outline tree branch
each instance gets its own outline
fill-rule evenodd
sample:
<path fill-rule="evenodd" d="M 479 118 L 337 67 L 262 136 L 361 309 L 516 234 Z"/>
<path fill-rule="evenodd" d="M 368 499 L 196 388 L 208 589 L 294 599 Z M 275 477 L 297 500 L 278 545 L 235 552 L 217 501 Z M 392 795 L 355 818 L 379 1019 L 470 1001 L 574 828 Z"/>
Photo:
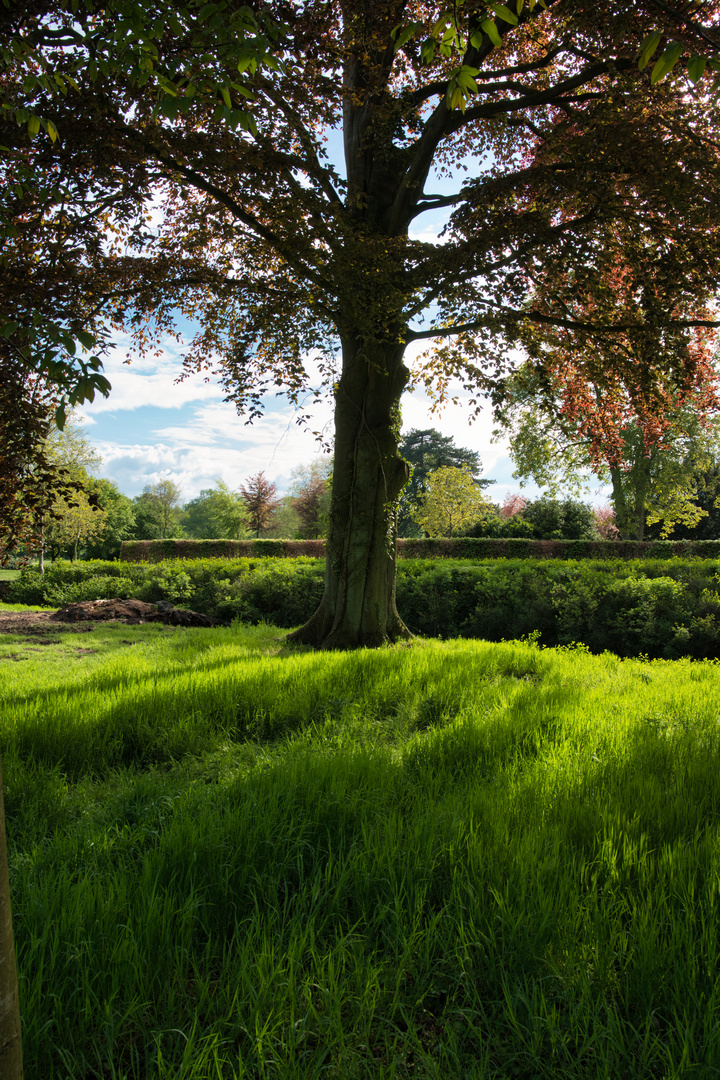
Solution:
<path fill-rule="evenodd" d="M 261 89 L 274 105 L 282 112 L 297 135 L 309 160 L 304 162 L 298 159 L 307 171 L 309 175 L 318 181 L 319 186 L 330 202 L 342 205 L 342 199 L 332 183 L 332 173 L 322 165 L 319 159 L 311 136 L 297 111 L 290 106 L 288 102 L 270 86 L 266 84 Z"/>
<path fill-rule="evenodd" d="M 550 316 L 538 312 L 500 308 L 495 311 L 470 322 L 420 331 L 409 330 L 406 336 L 406 342 L 450 337 L 463 333 L 471 333 L 497 323 L 515 323 L 525 320 L 566 329 L 579 330 L 595 333 L 619 333 L 650 328 L 648 323 L 616 323 L 604 325 Z M 663 328 L 720 327 L 720 320 L 685 319 L 654 322 L 652 327 Z"/>

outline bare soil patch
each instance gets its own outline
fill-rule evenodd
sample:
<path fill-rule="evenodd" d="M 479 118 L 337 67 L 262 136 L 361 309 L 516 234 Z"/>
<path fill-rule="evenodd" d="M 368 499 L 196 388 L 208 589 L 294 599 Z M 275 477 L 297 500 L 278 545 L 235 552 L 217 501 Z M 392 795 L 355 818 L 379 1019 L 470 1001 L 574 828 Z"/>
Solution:
<path fill-rule="evenodd" d="M 23 635 L 40 644 L 51 644 L 49 639 L 38 641 L 47 635 L 57 635 L 61 623 L 63 633 L 90 633 L 101 622 L 116 622 L 135 625 L 147 622 L 160 622 L 170 625 L 184 627 L 210 627 L 214 625 L 213 621 L 204 615 L 184 609 L 176 609 L 168 604 L 162 604 L 158 607 L 135 599 L 112 599 L 104 600 L 86 601 L 69 605 L 55 612 L 42 611 L 0 612 L 0 634 L 12 634 Z"/>

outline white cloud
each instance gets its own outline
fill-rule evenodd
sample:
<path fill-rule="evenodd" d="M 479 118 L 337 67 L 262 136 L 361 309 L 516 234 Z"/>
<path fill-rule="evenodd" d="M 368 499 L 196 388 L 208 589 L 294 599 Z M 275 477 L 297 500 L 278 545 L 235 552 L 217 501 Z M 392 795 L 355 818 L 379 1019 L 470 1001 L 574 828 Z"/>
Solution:
<path fill-rule="evenodd" d="M 133 358 L 129 364 L 125 363 L 128 353 L 128 341 L 121 339 L 104 360 L 105 375 L 113 386 L 108 398 L 97 396 L 94 402 L 83 405 L 83 411 L 91 424 L 99 414 L 123 410 L 133 410 L 145 405 L 160 405 L 165 408 L 179 408 L 191 402 L 222 399 L 222 391 L 214 380 L 207 382 L 200 376 L 192 376 L 180 383 L 176 381 L 182 370 L 182 347 L 167 337 L 163 342 L 159 354 Z"/>

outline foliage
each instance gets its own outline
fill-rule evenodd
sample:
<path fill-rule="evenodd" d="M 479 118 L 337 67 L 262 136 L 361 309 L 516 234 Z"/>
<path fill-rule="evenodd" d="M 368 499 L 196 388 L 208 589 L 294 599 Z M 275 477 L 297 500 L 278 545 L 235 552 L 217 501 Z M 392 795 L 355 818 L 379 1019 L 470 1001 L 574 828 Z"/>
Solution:
<path fill-rule="evenodd" d="M 542 540 L 557 539 L 576 540 L 597 538 L 597 531 L 595 513 L 590 505 L 569 498 L 562 501 L 545 497 L 527 503 L 521 512 L 524 520 L 531 524 L 534 538 Z"/>
<path fill-rule="evenodd" d="M 498 640 L 539 632 L 543 644 L 554 645 L 580 641 L 599 653 L 606 648 L 621 655 L 720 657 L 720 580 L 716 559 L 687 558 L 578 560 L 553 558 L 457 559 L 401 559 L 398 565 L 398 604 L 413 633 L 446 638 L 458 636 Z M 8 601 L 58 606 L 84 599 L 133 597 L 150 602 L 167 600 L 228 622 L 235 618 L 251 623 L 267 622 L 288 628 L 305 620 L 323 590 L 323 569 L 319 558 L 258 558 L 169 560 L 163 563 L 53 563 L 43 575 L 26 569 L 9 588 Z"/>
<path fill-rule="evenodd" d="M 188 536 L 198 539 L 218 539 L 222 538 L 243 539 L 247 534 L 245 515 L 245 504 L 240 494 L 232 491 L 224 481 L 218 480 L 214 489 L 203 489 L 199 496 L 184 505 L 181 520 L 183 530 Z"/>
<path fill-rule="evenodd" d="M 440 467 L 426 476 L 424 493 L 418 498 L 418 506 L 414 514 L 415 521 L 431 537 L 452 536 L 477 519 L 490 504 L 473 478 L 468 466 L 460 468 Z"/>
<path fill-rule="evenodd" d="M 463 531 L 463 535 L 470 537 L 520 538 L 527 537 L 536 540 L 593 540 L 598 536 L 595 512 L 591 506 L 571 498 L 562 500 L 545 497 L 532 501 L 510 495 L 502 508 L 493 505 L 474 522 Z"/>
<path fill-rule="evenodd" d="M 101 458 L 82 430 L 81 419 L 71 416 L 61 429 L 51 426 L 43 448 L 46 458 L 55 468 L 57 475 L 73 485 L 69 491 L 64 483 L 56 493 L 53 485 L 48 490 L 47 497 L 50 517 L 44 529 L 43 546 L 55 556 L 59 551 L 71 550 L 73 560 L 78 557 L 78 547 L 94 540 L 98 541 L 107 531 L 108 517 L 99 502 L 95 479 L 92 475 L 100 466 Z"/>
<path fill-rule="evenodd" d="M 662 535 L 669 537 L 675 524 L 695 525 L 703 513 L 696 501 L 696 474 L 710 463 L 717 449 L 720 379 L 713 358 L 712 306 L 713 274 L 704 279 L 700 268 L 695 289 L 684 293 L 670 276 L 657 275 L 639 291 L 634 268 L 621 260 L 598 276 L 551 266 L 535 277 L 535 299 L 549 317 L 550 323 L 522 329 L 520 337 L 530 359 L 506 384 L 495 414 L 511 440 L 511 452 L 516 464 L 516 476 L 531 477 L 555 494 L 559 488 L 581 490 L 591 470 L 604 482 L 612 482 L 616 523 L 622 537 L 642 540 L 646 523 L 663 522 Z M 662 353 L 668 367 L 663 377 L 649 385 L 643 374 L 643 358 L 649 351 Z M 657 325 L 661 312 L 670 310 L 686 322 L 669 331 Z M 571 335 L 552 315 L 559 311 L 576 320 L 583 333 Z M 595 325 L 604 318 L 623 328 L 611 338 L 595 333 Z M 641 314 L 644 328 L 628 329 L 628 318 Z M 709 320 L 703 328 L 691 324 L 697 317 Z M 648 237 L 644 243 L 652 253 L 655 241 Z"/>
<path fill-rule="evenodd" d="M 53 145 L 67 140 L 69 134 L 57 115 L 66 106 L 71 110 L 88 86 L 112 85 L 120 97 L 126 90 L 153 95 L 156 105 L 171 116 L 193 99 L 216 104 L 227 96 L 226 78 L 219 75 L 218 66 L 235 65 L 233 88 L 251 98 L 247 75 L 275 61 L 269 53 L 279 29 L 262 14 L 221 0 L 210 8 L 201 0 L 173 6 L 172 20 L 158 19 L 155 7 L 146 3 L 109 0 L 102 6 L 102 18 L 91 0 L 25 6 L 8 0 L 0 13 L 0 102 L 4 119 L 26 128 L 30 141 L 43 131 Z M 110 343 L 97 314 L 118 298 L 103 295 L 101 283 L 82 273 L 81 265 L 97 267 L 102 257 L 108 209 L 85 188 L 80 205 L 67 198 L 71 186 L 63 187 L 56 170 L 41 155 L 23 154 L 23 139 L 5 147 L 11 180 L 0 208 L 0 329 L 14 362 L 24 373 L 43 377 L 59 392 L 58 424 L 63 427 L 65 409 L 111 391 L 100 358 Z M 222 119 L 230 125 L 255 126 L 251 114 L 241 105 L 234 110 L 224 109 Z M 53 303 L 41 303 L 33 268 L 39 263 L 45 266 L 42 300 L 50 289 Z M 54 242 L 58 214 L 65 230 L 65 250 L 59 252 Z M 29 96 L 24 102 L 17 99 L 18 82 Z M 97 350 L 101 354 L 83 358 L 79 350 Z M 185 59 L 179 70 L 176 49 Z"/>
<path fill-rule="evenodd" d="M 174 481 L 166 479 L 145 486 L 141 495 L 134 500 L 134 510 L 136 522 L 135 535 L 140 539 L 162 539 L 176 535 L 180 530 L 180 511 L 181 489 Z"/>
<path fill-rule="evenodd" d="M 269 529 L 273 515 L 280 506 L 280 500 L 276 498 L 276 486 L 266 479 L 263 470 L 256 475 L 247 479 L 245 484 L 241 486 L 241 493 L 245 506 L 246 519 L 251 530 L 255 532 L 256 538 Z"/>
<path fill-rule="evenodd" d="M 672 535 L 675 539 L 700 541 L 720 539 L 720 467 L 716 456 L 706 467 L 700 469 L 693 478 L 695 489 L 695 501 L 702 512 L 702 516 L 692 524 L 677 522 L 673 528 Z M 646 527 L 647 538 L 656 539 L 661 535 L 661 528 L 657 522 Z"/>
<path fill-rule="evenodd" d="M 28 378 L 21 369 L 9 360 L 7 352 L 3 350 L 0 354 L 1 373 L 0 386 L 0 565 L 4 565 L 20 550 L 28 546 L 34 549 L 41 541 L 43 508 L 47 505 L 47 491 L 50 485 L 58 485 L 61 478 L 43 450 L 52 421 L 56 399 L 40 380 Z"/>
<path fill-rule="evenodd" d="M 317 389 L 317 363 L 335 395 L 336 450 L 329 532 L 327 590 L 316 620 L 301 635 L 307 642 L 337 647 L 385 642 L 405 634 L 393 600 L 394 557 L 387 543 L 407 469 L 397 451 L 401 396 L 410 376 L 402 358 L 409 343 L 443 339 L 421 374 L 440 399 L 456 374 L 475 396 L 486 388 L 498 395 L 523 327 L 556 324 L 583 336 L 592 327 L 536 292 L 538 278 L 575 274 L 586 294 L 601 291 L 609 267 L 628 265 L 627 294 L 667 297 L 671 280 L 678 304 L 631 308 L 622 330 L 602 303 L 592 333 L 605 338 L 636 332 L 648 345 L 636 366 L 649 386 L 678 360 L 655 346 L 686 322 L 713 322 L 702 310 L 718 276 L 718 102 L 707 82 L 689 93 L 703 63 L 675 47 L 701 32 L 679 28 L 673 4 L 619 2 L 611 11 L 577 3 L 525 3 L 518 12 L 469 0 L 452 8 L 417 1 L 270 3 L 254 16 L 233 4 L 181 5 L 177 21 L 149 19 L 146 5 L 65 8 L 42 0 L 6 9 L 7 40 L 20 45 L 5 52 L 1 221 L 6 230 L 2 317 L 32 328 L 33 311 L 59 311 L 58 322 L 104 342 L 118 325 L 132 329 L 140 349 L 174 325 L 175 312 L 192 317 L 199 330 L 187 353 L 187 371 L 216 369 L 229 398 L 253 417 L 268 391 L 286 392 L 295 403 Z M 450 212 L 443 244 L 410 238 L 410 228 L 426 211 Z M 426 182 L 439 169 L 460 177 L 460 163 L 472 170 L 453 193 L 435 195 Z M 328 158 L 325 139 L 342 125 L 344 160 L 337 168 Z M 262 67 L 255 46 L 266 28 L 271 41 Z M 618 352 L 611 367 L 628 366 Z M 688 317 L 686 297 L 698 304 Z"/>
<path fill-rule="evenodd" d="M 614 509 L 608 504 L 595 509 L 595 525 L 598 535 L 604 540 L 613 540 L 618 538 L 620 534 L 615 521 Z"/>
<path fill-rule="evenodd" d="M 463 531 L 463 535 L 472 538 L 497 539 L 509 539 L 534 538 L 535 532 L 532 524 L 520 513 L 505 517 L 497 506 L 493 504 L 489 509 L 481 513 L 477 520 Z"/>
<path fill-rule="evenodd" d="M 87 486 L 105 516 L 105 525 L 102 534 L 95 539 L 88 539 L 83 548 L 83 557 L 87 559 L 111 559 L 119 557 L 123 541 L 135 536 L 135 517 L 133 501 L 119 491 L 116 485 L 106 478 L 92 478 Z"/>
<path fill-rule="evenodd" d="M 304 555 L 321 558 L 325 552 L 325 541 L 288 540 L 283 538 L 264 538 L 235 541 L 207 540 L 126 541 L 122 544 L 121 557 L 122 561 L 155 563 L 168 559 L 223 558 L 266 557 L 292 557 Z"/>
<path fill-rule="evenodd" d="M 301 530 L 301 519 L 293 504 L 294 500 L 292 495 L 287 494 L 280 497 L 279 506 L 272 516 L 271 523 L 265 534 L 266 539 L 279 539 L 283 540 L 299 537 Z"/>
<path fill-rule="evenodd" d="M 291 487 L 292 505 L 300 520 L 299 538 L 308 539 L 316 539 L 327 534 L 329 516 L 333 465 L 332 456 L 313 460 L 310 464 L 296 467 L 291 474 Z"/>
<path fill-rule="evenodd" d="M 513 517 L 521 512 L 527 504 L 528 500 L 518 493 L 507 493 L 500 510 L 501 517 L 509 518 Z"/>

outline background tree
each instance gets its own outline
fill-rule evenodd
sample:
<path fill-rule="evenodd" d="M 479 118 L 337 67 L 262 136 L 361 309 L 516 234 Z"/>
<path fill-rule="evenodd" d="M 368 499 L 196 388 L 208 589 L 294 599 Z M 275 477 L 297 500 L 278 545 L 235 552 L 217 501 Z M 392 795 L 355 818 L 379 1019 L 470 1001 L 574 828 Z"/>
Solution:
<path fill-rule="evenodd" d="M 491 505 L 476 483 L 468 466 L 461 467 L 443 466 L 426 475 L 425 490 L 419 498 L 415 518 L 416 522 L 431 537 L 450 537 L 477 519 L 483 511 L 487 511 Z"/>
<path fill-rule="evenodd" d="M 53 422 L 56 400 L 39 379 L 29 376 L 9 359 L 8 354 L 0 349 L 3 376 L 0 380 L 0 564 L 4 564 L 21 550 L 33 550 L 40 546 L 44 522 L 43 515 L 48 487 L 58 481 L 57 471 L 44 453 L 44 447 Z"/>
<path fill-rule="evenodd" d="M 668 537 L 679 524 L 691 530 L 707 512 L 698 501 L 698 480 L 717 454 L 720 429 L 714 415 L 719 406 L 716 371 L 710 365 L 694 385 L 679 390 L 677 386 L 655 387 L 653 413 L 647 407 L 638 413 L 624 387 L 592 384 L 576 378 L 577 368 L 566 358 L 550 378 L 546 364 L 542 390 L 535 390 L 536 373 L 521 372 L 503 407 L 504 430 L 510 434 L 510 450 L 516 466 L 515 476 L 532 479 L 555 494 L 561 489 L 582 490 L 591 470 L 603 483 L 611 483 L 615 524 L 622 538 L 643 540 L 646 524 L 661 523 L 660 534 Z"/>
<path fill-rule="evenodd" d="M 113 482 L 105 478 L 91 478 L 88 485 L 88 490 L 94 497 L 99 508 L 103 511 L 105 518 L 103 531 L 96 537 L 88 538 L 83 547 L 83 557 L 87 559 L 117 559 L 120 553 L 122 542 L 135 536 L 135 515 L 132 500 L 123 494 Z"/>
<path fill-rule="evenodd" d="M 136 536 L 140 539 L 162 539 L 180 535 L 180 515 L 181 489 L 173 480 L 165 479 L 145 486 L 141 495 L 134 500 L 134 510 L 136 522 Z"/>
<path fill-rule="evenodd" d="M 77 560 L 79 547 L 94 539 L 98 540 L 105 533 L 107 526 L 107 514 L 98 504 L 97 499 L 82 487 L 69 498 L 61 497 L 54 500 L 52 508 L 55 515 L 45 531 L 46 549 L 50 550 L 53 560 L 62 552 L 69 549 L 70 556 L 73 561 Z M 91 477 L 75 474 L 78 482 L 85 485 L 92 491 Z"/>
<path fill-rule="evenodd" d="M 257 474 L 247 479 L 245 484 L 241 486 L 241 492 L 245 505 L 248 524 L 257 537 L 270 528 L 272 518 L 280 505 L 280 500 L 276 496 L 276 486 L 265 478 L 263 470 Z"/>
<path fill-rule="evenodd" d="M 264 537 L 268 539 L 296 539 L 300 537 L 302 526 L 301 519 L 294 506 L 294 497 L 290 494 L 285 494 L 279 498 L 279 505 L 273 514 L 268 528 L 264 533 Z"/>
<path fill-rule="evenodd" d="M 292 496 L 292 506 L 298 515 L 300 523 L 299 537 L 305 539 L 315 539 L 326 535 L 329 517 L 333 462 L 330 456 L 312 460 L 309 464 L 299 466 L 292 470 L 290 492 Z"/>
<path fill-rule="evenodd" d="M 518 493 L 508 493 L 505 498 L 500 509 L 500 513 L 502 517 L 509 519 L 522 512 L 528 503 L 527 499 Z"/>
<path fill-rule="evenodd" d="M 595 509 L 595 520 L 597 532 L 601 539 L 606 540 L 616 540 L 619 536 L 619 531 L 616 524 L 614 510 L 610 504 L 606 504 Z"/>
<path fill-rule="evenodd" d="M 232 491 L 224 481 L 218 480 L 214 489 L 203 489 L 198 497 L 184 505 L 181 521 L 184 531 L 191 537 L 199 539 L 242 539 L 248 535 L 245 513 L 245 503 L 240 493 Z"/>
<path fill-rule="evenodd" d="M 482 487 L 487 486 L 489 482 L 480 480 L 481 465 L 479 453 L 456 446 L 452 436 L 443 436 L 437 429 L 412 429 L 404 435 L 399 444 L 399 453 L 411 465 L 411 475 L 398 500 L 398 535 L 402 537 L 422 535 L 414 516 L 421 504 L 421 499 L 426 490 L 428 474 L 442 467 L 467 468 L 475 481 Z"/>
<path fill-rule="evenodd" d="M 529 360 L 506 384 L 504 400 L 497 412 L 512 435 L 512 450 L 521 476 L 534 475 L 541 485 L 581 487 L 581 474 L 590 470 L 612 484 L 616 524 L 622 536 L 642 540 L 646 522 L 661 521 L 666 535 L 677 521 L 692 524 L 699 514 L 692 477 L 714 441 L 712 417 L 720 412 L 720 386 L 713 356 L 715 332 L 711 327 L 692 325 L 698 320 L 711 321 L 712 308 L 699 271 L 696 288 L 679 286 L 666 268 L 643 276 L 638 269 L 646 259 L 655 269 L 659 262 L 656 236 L 640 237 L 636 251 L 618 252 L 615 265 L 570 269 L 554 264 L 542 266 L 534 276 L 534 300 L 549 321 L 523 327 L 518 335 Z M 660 351 L 666 362 L 666 371 L 653 381 L 645 376 L 648 358 Z M 597 332 L 597 324 L 612 321 L 618 329 L 610 336 Z M 572 319 L 580 330 L 572 334 L 562 322 Z M 667 314 L 674 316 L 674 326 L 660 327 Z"/>
<path fill-rule="evenodd" d="M 589 505 L 573 499 L 560 500 L 544 497 L 528 502 L 521 512 L 523 519 L 532 526 L 534 538 L 542 540 L 563 539 L 571 540 L 588 539 L 596 539 L 598 535 L 594 509 Z"/>
<path fill-rule="evenodd" d="M 72 414 L 62 430 L 51 427 L 45 442 L 44 451 L 48 460 L 55 468 L 57 475 L 74 485 L 68 490 L 65 484 L 57 492 L 52 485 L 48 488 L 47 497 L 52 515 L 45 529 L 45 545 L 51 552 L 53 559 L 64 549 L 69 549 L 73 560 L 77 559 L 79 545 L 102 536 L 107 526 L 107 515 L 99 504 L 94 488 L 95 480 L 93 476 L 102 463 L 100 455 L 87 438 L 82 428 L 82 418 Z"/>
<path fill-rule="evenodd" d="M 105 516 L 92 493 L 90 472 L 99 466 L 101 459 L 85 437 L 78 423 L 73 420 L 61 433 L 51 421 L 56 401 L 54 395 L 44 393 L 34 376 L 25 381 L 22 376 L 14 388 L 11 379 L 6 384 L 5 406 L 9 405 L 17 393 L 14 423 L 24 422 L 27 426 L 15 431 L 5 426 L 4 478 L 7 484 L 5 491 L 10 514 L 19 530 L 15 532 L 15 546 L 21 537 L 25 547 L 37 552 L 40 572 L 44 571 L 44 554 L 48 546 L 55 554 L 59 548 L 70 546 L 76 558 L 78 542 L 102 531 Z M 39 401 L 33 398 L 39 389 Z"/>
<path fill-rule="evenodd" d="M 475 390 L 496 390 L 522 326 L 559 324 L 583 334 L 590 324 L 532 297 L 538 272 L 560 266 L 590 292 L 614 264 L 629 266 L 628 294 L 672 280 L 677 294 L 703 303 L 718 279 L 718 103 L 709 95 L 686 93 L 687 62 L 675 64 L 676 79 L 650 87 L 651 75 L 637 63 L 650 26 L 672 35 L 676 21 L 643 0 L 606 10 L 564 0 L 492 8 L 473 0 L 449 10 L 406 0 L 311 0 L 301 6 L 270 2 L 262 11 L 280 27 L 274 46 L 277 70 L 239 66 L 249 75 L 238 80 L 238 52 L 198 48 L 187 24 L 152 39 L 152 56 L 135 56 L 132 79 L 121 78 L 109 62 L 117 13 L 100 9 L 87 22 L 93 37 L 73 32 L 77 14 L 42 5 L 12 13 L 12 37 L 40 28 L 32 47 L 56 78 L 71 74 L 79 90 L 62 99 L 10 59 L 5 92 L 10 108 L 46 118 L 62 136 L 36 135 L 0 117 L 9 181 L 24 162 L 33 174 L 59 178 L 40 217 L 55 258 L 34 259 L 35 208 L 6 208 L 19 235 L 16 261 L 33 290 L 50 291 L 66 272 L 85 298 L 84 327 L 135 324 L 139 339 L 170 326 L 175 308 L 193 315 L 202 327 L 188 355 L 188 370 L 207 369 L 207 356 L 219 356 L 217 370 L 230 398 L 254 416 L 266 389 L 280 386 L 295 400 L 316 381 L 302 359 L 314 349 L 335 392 L 335 453 L 325 592 L 319 611 L 296 638 L 328 647 L 378 643 L 405 634 L 394 600 L 393 505 L 408 475 L 398 450 L 399 402 L 409 376 L 402 357 L 409 342 L 444 339 L 424 374 L 440 397 L 454 374 Z M 628 318 L 647 338 L 640 362 L 649 384 L 658 368 L 680 372 L 684 362 L 665 348 L 651 349 L 684 314 L 658 306 L 650 321 L 629 309 Z M 443 245 L 409 240 L 410 226 L 422 213 L 445 208 L 451 213 Z M 453 194 L 437 195 L 426 186 L 434 165 L 457 175 L 460 162 L 472 169 Z M 326 132 L 343 128 L 344 163 L 336 169 L 325 156 Z M 611 336 L 621 331 L 603 309 L 593 331 Z M 223 23 L 233 4 L 203 7 L 204 18 Z M 252 111 L 254 125 L 227 123 L 241 107 Z M 91 212 L 60 219 L 58 206 L 80 208 L 90 201 Z M 93 243 L 72 245 L 68 232 L 91 231 Z M 109 214 L 118 244 L 109 243 L 103 213 Z M 144 218 L 150 204 L 165 217 L 159 223 Z M 153 72 L 168 80 L 160 94 Z"/>

